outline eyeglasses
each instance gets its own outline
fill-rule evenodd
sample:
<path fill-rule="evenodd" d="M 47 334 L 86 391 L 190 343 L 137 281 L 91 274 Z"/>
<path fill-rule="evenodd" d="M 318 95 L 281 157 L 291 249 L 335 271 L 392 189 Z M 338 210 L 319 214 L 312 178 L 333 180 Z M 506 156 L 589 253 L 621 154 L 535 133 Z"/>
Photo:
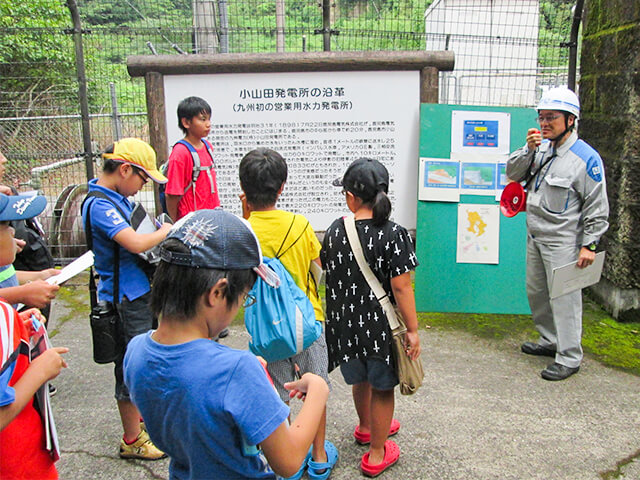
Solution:
<path fill-rule="evenodd" d="M 540 124 L 545 123 L 550 123 L 554 121 L 562 116 L 562 114 L 557 114 L 553 115 L 541 115 L 536 117 L 536 121 Z"/>
<path fill-rule="evenodd" d="M 256 298 L 252 295 L 248 293 L 245 293 L 243 297 L 243 301 L 242 306 L 245 308 L 249 307 L 255 304 L 256 302 Z"/>
<path fill-rule="evenodd" d="M 139 176 L 142 179 L 143 183 L 144 184 L 145 184 L 149 181 L 149 177 L 142 173 L 142 170 L 139 169 L 135 167 L 132 167 L 135 174 Z"/>

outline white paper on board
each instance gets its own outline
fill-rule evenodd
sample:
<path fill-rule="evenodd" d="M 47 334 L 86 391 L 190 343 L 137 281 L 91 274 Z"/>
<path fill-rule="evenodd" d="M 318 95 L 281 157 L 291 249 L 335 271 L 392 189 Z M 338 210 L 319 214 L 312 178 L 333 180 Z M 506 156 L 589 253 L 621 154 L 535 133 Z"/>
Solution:
<path fill-rule="evenodd" d="M 585 288 L 599 282 L 601 277 L 605 256 L 605 252 L 598 252 L 593 263 L 585 268 L 578 268 L 575 262 L 559 267 L 554 268 L 552 272 L 551 290 L 550 297 L 553 299 L 576 290 Z"/>

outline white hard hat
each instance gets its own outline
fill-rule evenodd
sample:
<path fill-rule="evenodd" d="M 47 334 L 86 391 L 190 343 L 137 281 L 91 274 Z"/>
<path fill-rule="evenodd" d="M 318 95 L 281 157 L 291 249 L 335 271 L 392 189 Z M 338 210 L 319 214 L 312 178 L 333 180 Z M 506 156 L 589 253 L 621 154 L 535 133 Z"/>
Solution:
<path fill-rule="evenodd" d="M 565 87 L 556 87 L 548 90 L 544 92 L 537 107 L 537 111 L 544 110 L 551 110 L 568 112 L 575 115 L 576 119 L 579 119 L 580 111 L 580 103 L 576 93 Z"/>

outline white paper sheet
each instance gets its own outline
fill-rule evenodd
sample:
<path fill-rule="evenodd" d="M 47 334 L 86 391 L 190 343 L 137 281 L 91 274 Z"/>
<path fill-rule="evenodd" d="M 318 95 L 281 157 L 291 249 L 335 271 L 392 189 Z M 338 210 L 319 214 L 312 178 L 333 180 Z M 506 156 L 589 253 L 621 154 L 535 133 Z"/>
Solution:
<path fill-rule="evenodd" d="M 596 254 L 594 262 L 590 265 L 582 269 L 577 267 L 575 262 L 559 267 L 554 268 L 552 273 L 551 290 L 550 296 L 552 299 L 579 289 L 582 289 L 599 282 L 601 275 L 605 256 L 605 252 L 600 252 Z"/>
<path fill-rule="evenodd" d="M 94 262 L 94 256 L 93 252 L 89 250 L 62 269 L 60 274 L 52 276 L 45 280 L 50 284 L 55 284 L 59 285 L 92 266 Z"/>

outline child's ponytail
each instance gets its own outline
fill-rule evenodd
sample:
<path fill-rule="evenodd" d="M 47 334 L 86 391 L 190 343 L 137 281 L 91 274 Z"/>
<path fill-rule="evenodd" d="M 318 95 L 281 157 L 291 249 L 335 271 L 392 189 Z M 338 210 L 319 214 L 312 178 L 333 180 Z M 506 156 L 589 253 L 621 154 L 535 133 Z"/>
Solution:
<path fill-rule="evenodd" d="M 392 207 L 391 202 L 387 195 L 389 183 L 389 175 L 385 166 L 377 160 L 362 157 L 356 160 L 348 167 L 342 179 L 336 179 L 333 183 L 334 186 L 342 186 L 344 190 L 349 192 L 364 202 L 372 211 L 373 222 L 375 226 L 381 226 L 389 219 Z"/>
<path fill-rule="evenodd" d="M 387 195 L 383 190 L 379 190 L 371 203 L 372 204 L 373 220 L 374 225 L 379 226 L 385 223 L 389 219 L 392 207 L 390 199 Z"/>

